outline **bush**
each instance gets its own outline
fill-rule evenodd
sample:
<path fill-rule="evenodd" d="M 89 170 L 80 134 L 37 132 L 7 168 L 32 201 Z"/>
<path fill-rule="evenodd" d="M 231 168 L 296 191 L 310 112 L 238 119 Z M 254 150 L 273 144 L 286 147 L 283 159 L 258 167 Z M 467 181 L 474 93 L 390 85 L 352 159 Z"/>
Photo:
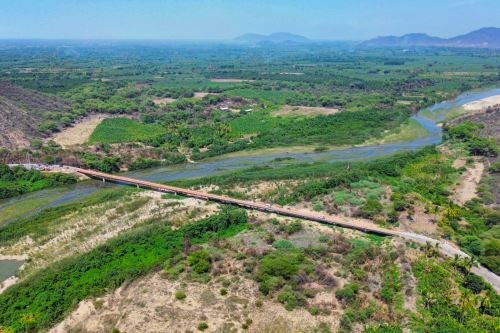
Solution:
<path fill-rule="evenodd" d="M 382 212 L 383 208 L 382 204 L 377 200 L 372 199 L 368 199 L 366 203 L 365 204 L 361 206 L 361 216 L 365 217 L 366 218 L 372 218 Z"/>
<path fill-rule="evenodd" d="M 293 310 L 297 304 L 298 300 L 295 294 L 290 286 L 285 286 L 282 291 L 278 294 L 277 299 L 279 302 L 285 304 L 285 308 L 289 311 Z"/>
<path fill-rule="evenodd" d="M 194 272 L 198 274 L 207 273 L 211 268 L 211 261 L 210 254 L 205 250 L 197 250 L 199 251 L 192 252 L 187 258 L 189 264 Z"/>
<path fill-rule="evenodd" d="M 314 316 L 318 315 L 320 311 L 321 310 L 317 307 L 315 306 L 311 306 L 313 307 L 309 308 L 309 313 Z"/>
<path fill-rule="evenodd" d="M 495 157 L 497 156 L 499 151 L 497 140 L 492 138 L 487 138 L 475 137 L 468 143 L 470 153 L 474 155 L 482 156 Z"/>
<path fill-rule="evenodd" d="M 197 325 L 198 330 L 203 331 L 205 331 L 209 327 L 207 323 L 206 322 L 203 322 L 199 323 L 198 327 Z"/>
<path fill-rule="evenodd" d="M 460 245 L 471 253 L 479 256 L 483 254 L 484 250 L 484 244 L 482 240 L 479 237 L 471 235 L 472 236 L 465 236 L 460 239 Z"/>
<path fill-rule="evenodd" d="M 281 239 L 274 241 L 272 245 L 274 247 L 277 249 L 287 249 L 292 248 L 295 246 L 288 240 L 284 239 Z"/>
<path fill-rule="evenodd" d="M 476 294 L 477 294 L 483 290 L 486 289 L 486 285 L 482 278 L 474 274 L 468 274 L 465 278 L 463 284 L 464 286 Z"/>
<path fill-rule="evenodd" d="M 175 298 L 178 300 L 182 300 L 186 298 L 187 297 L 185 292 L 183 291 L 176 291 L 175 294 Z"/>
<path fill-rule="evenodd" d="M 250 319 L 248 317 L 242 325 L 242 328 L 246 330 L 247 329 L 249 328 L 253 321 Z"/>
<path fill-rule="evenodd" d="M 303 227 L 300 221 L 294 221 L 287 225 L 286 230 L 288 234 L 293 234 L 298 232 L 302 230 L 303 228 Z"/>
<path fill-rule="evenodd" d="M 355 283 L 348 283 L 350 284 L 346 284 L 343 288 L 337 290 L 335 294 L 337 298 L 347 304 L 348 304 L 352 303 L 355 299 L 358 293 L 359 289 L 359 285 Z"/>
<path fill-rule="evenodd" d="M 227 295 L 228 291 L 227 293 L 227 289 L 223 288 L 221 288 L 220 291 L 220 295 L 224 296 Z"/>

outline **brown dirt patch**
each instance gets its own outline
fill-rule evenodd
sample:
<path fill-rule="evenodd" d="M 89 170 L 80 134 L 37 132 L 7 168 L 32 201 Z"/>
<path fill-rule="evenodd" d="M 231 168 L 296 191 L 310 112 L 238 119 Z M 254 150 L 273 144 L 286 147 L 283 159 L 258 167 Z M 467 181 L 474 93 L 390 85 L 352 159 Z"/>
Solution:
<path fill-rule="evenodd" d="M 281 109 L 273 111 L 271 114 L 273 116 L 303 116 L 326 115 L 337 114 L 341 110 L 334 108 L 318 107 L 298 106 L 294 106 L 284 105 Z"/>
<path fill-rule="evenodd" d="M 213 78 L 215 79 L 210 79 L 211 82 L 228 83 L 233 83 L 250 82 L 254 82 L 255 80 L 236 79 L 229 78 Z"/>
<path fill-rule="evenodd" d="M 400 213 L 399 217 L 400 225 L 398 229 L 405 231 L 415 232 L 429 236 L 436 235 L 438 234 L 437 215 L 426 212 L 425 207 L 419 203 L 414 205 L 411 212 L 404 212 Z"/>
<path fill-rule="evenodd" d="M 457 186 L 453 191 L 451 198 L 454 202 L 460 205 L 464 205 L 468 201 L 472 199 L 477 197 L 477 189 L 482 177 L 485 167 L 483 162 L 475 158 L 473 165 L 466 168 L 466 171 L 461 174 L 460 179 Z"/>
<path fill-rule="evenodd" d="M 217 95 L 216 93 L 200 92 L 195 92 L 194 94 L 194 98 L 203 98 L 209 95 Z"/>
<path fill-rule="evenodd" d="M 176 101 L 177 100 L 173 98 L 169 98 L 166 97 L 162 98 L 153 98 L 152 100 L 154 104 L 159 105 L 172 103 Z"/>
<path fill-rule="evenodd" d="M 110 117 L 109 115 L 99 114 L 93 114 L 79 121 L 72 126 L 64 129 L 60 132 L 56 133 L 52 138 L 53 140 L 64 148 L 85 143 L 89 138 L 92 133 L 95 129 L 101 122 L 104 119 Z"/>

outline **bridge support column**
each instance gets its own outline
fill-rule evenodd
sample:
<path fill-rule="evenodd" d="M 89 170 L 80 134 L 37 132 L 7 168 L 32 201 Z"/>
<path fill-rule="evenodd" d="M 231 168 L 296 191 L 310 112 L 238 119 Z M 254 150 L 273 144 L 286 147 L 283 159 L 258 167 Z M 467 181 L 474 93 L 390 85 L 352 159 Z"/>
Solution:
<path fill-rule="evenodd" d="M 102 182 L 104 183 L 105 182 L 105 178 L 102 178 Z"/>

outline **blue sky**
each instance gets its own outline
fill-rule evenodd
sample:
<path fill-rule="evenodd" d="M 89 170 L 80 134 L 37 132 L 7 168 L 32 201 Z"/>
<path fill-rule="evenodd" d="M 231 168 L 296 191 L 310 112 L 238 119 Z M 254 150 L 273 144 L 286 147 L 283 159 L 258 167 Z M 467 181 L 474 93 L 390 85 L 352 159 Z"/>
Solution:
<path fill-rule="evenodd" d="M 167 39 L 224 39 L 231 38 L 246 32 L 268 33 L 282 31 L 294 32 L 315 39 L 356 40 L 365 39 L 381 35 L 394 34 L 398 35 L 410 32 L 423 32 L 442 37 L 447 37 L 468 32 L 481 27 L 490 26 L 500 27 L 500 0 L 287 0 L 77 0 L 0 0 L 0 38 L 38 38 Z"/>

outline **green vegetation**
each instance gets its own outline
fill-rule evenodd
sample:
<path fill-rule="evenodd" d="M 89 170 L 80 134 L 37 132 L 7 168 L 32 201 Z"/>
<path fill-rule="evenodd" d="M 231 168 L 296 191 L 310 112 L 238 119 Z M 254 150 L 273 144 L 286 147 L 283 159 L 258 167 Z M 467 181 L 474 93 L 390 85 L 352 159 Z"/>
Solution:
<path fill-rule="evenodd" d="M 498 321 L 500 298 L 496 292 L 489 287 L 485 288 L 485 293 L 481 295 L 474 294 L 469 288 L 459 287 L 464 278 L 464 274 L 454 269 L 451 265 L 432 259 L 421 258 L 414 266 L 414 273 L 418 280 L 417 291 L 419 296 L 418 303 L 419 309 L 422 316 L 415 319 L 412 325 L 415 332 L 424 332 L 428 333 L 448 331 L 459 332 L 496 332 Z M 469 273 L 465 273 L 466 279 Z"/>
<path fill-rule="evenodd" d="M 471 155 L 492 157 L 496 157 L 500 151 L 500 146 L 498 142 L 495 138 L 486 138 L 479 136 L 479 132 L 483 125 L 467 121 L 460 124 L 451 126 L 446 128 L 447 138 L 453 142 L 460 142 L 465 144 L 468 150 Z"/>
<path fill-rule="evenodd" d="M 76 183 L 77 179 L 73 175 L 62 173 L 43 173 L 37 170 L 33 169 L 28 170 L 22 167 L 18 166 L 12 168 L 5 164 L 0 163 L 0 199 L 12 197 L 25 193 L 62 185 Z"/>
<path fill-rule="evenodd" d="M 111 288 L 117 288 L 125 281 L 139 277 L 182 251 L 184 241 L 193 242 L 202 242 L 208 237 L 226 237 L 234 234 L 234 226 L 243 225 L 247 222 L 246 212 L 234 209 L 226 209 L 217 214 L 173 231 L 167 223 L 151 225 L 143 229 L 136 230 L 115 238 L 85 254 L 63 260 L 10 288 L 0 296 L 0 326 L 3 330 L 24 331 L 36 331 L 48 328 L 57 322 L 81 300 L 101 295 Z"/>
<path fill-rule="evenodd" d="M 405 54 L 382 49 L 352 51 L 348 45 L 317 45 L 312 48 L 299 46 L 285 50 L 278 46 L 256 48 L 236 47 L 229 50 L 213 45 L 177 45 L 173 48 L 158 43 L 144 48 L 137 45 L 119 43 L 108 49 L 93 45 L 77 46 L 79 56 L 68 55 L 60 60 L 56 46 L 48 45 L 44 52 L 24 46 L 4 49 L 0 57 L 0 78 L 18 85 L 56 94 L 56 99 L 42 94 L 36 98 L 27 93 L 27 106 L 46 96 L 47 101 L 37 115 L 39 132 L 46 134 L 58 131 L 87 115 L 97 113 L 135 116 L 137 120 L 122 117 L 103 120 L 88 141 L 93 144 L 116 143 L 132 156 L 123 156 L 123 151 L 116 149 L 107 151 L 107 157 L 121 157 L 120 166 L 131 166 L 135 169 L 184 161 L 178 155 L 196 160 L 249 149 L 297 145 L 317 145 L 321 146 L 348 145 L 379 141 L 396 142 L 425 135 L 425 131 L 408 117 L 416 110 L 468 90 L 497 84 L 500 80 L 497 67 L 498 55 L 491 50 L 419 49 Z M 274 117 L 270 113 L 285 104 L 292 106 L 317 106 L 338 108 L 343 113 L 305 117 L 286 116 Z M 83 157 L 69 148 L 52 153 L 34 148 L 32 152 L 40 160 L 62 161 L 66 158 Z M 167 97 L 177 99 L 169 104 L 153 103 L 154 99 Z M 240 82 L 212 82 L 213 77 L 242 80 Z M 25 154 L 16 150 L 13 160 L 18 160 Z M 9 100 L 19 94 L 9 88 Z M 194 96 L 200 92 L 213 94 L 200 98 Z M 17 68 L 26 68 L 30 70 L 12 70 L 13 58 Z M 482 151 L 486 142 L 474 143 Z M 172 160 L 163 155 L 170 153 L 177 157 Z M 84 152 L 96 153 L 84 145 Z M 137 141 L 143 145 L 129 146 Z M 45 70 L 57 67 L 57 71 Z M 37 109 L 36 102 L 31 109 Z"/>
<path fill-rule="evenodd" d="M 175 294 L 175 298 L 178 300 L 182 300 L 186 298 L 187 297 L 185 292 L 183 291 L 176 291 Z"/>
<path fill-rule="evenodd" d="M 205 331 L 209 327 L 207 323 L 203 322 L 202 322 L 197 326 L 198 330 L 203 331 Z"/>
<path fill-rule="evenodd" d="M 286 310 L 291 310 L 296 306 L 304 303 L 304 296 L 299 292 L 296 277 L 299 272 L 309 273 L 313 272 L 313 266 L 307 257 L 298 250 L 280 250 L 274 251 L 267 255 L 261 258 L 256 280 L 259 282 L 259 290 L 266 295 L 277 292 L 277 300 L 285 305 Z"/>
<path fill-rule="evenodd" d="M 120 118 L 112 118 L 104 119 L 97 127 L 89 138 L 89 143 L 107 143 L 130 142 L 142 142 L 151 140 L 165 133 L 165 130 L 162 126 L 154 124 L 143 124 L 132 119 L 118 117 Z"/>

